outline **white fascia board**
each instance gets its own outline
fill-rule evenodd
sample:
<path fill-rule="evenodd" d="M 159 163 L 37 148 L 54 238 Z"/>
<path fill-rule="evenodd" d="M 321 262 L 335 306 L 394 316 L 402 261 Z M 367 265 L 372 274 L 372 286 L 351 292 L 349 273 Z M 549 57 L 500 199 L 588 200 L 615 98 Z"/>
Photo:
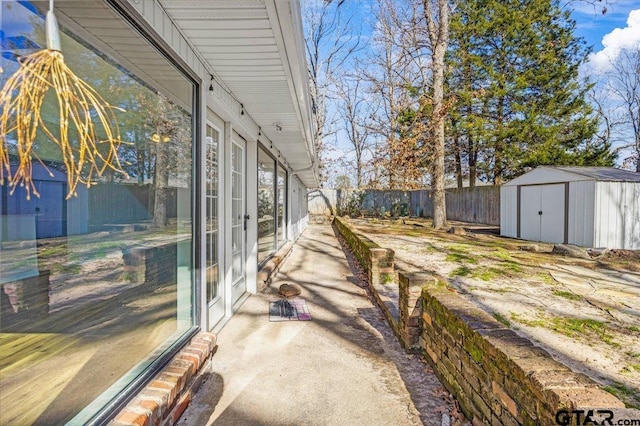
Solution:
<path fill-rule="evenodd" d="M 310 167 L 315 163 L 316 157 L 315 146 L 312 135 L 311 106 L 307 74 L 308 75 L 304 45 L 304 36 L 299 0 L 265 0 L 266 7 L 278 48 L 281 54 L 287 79 L 296 111 L 297 117 L 308 155 L 308 164 L 294 164 L 294 168 Z"/>

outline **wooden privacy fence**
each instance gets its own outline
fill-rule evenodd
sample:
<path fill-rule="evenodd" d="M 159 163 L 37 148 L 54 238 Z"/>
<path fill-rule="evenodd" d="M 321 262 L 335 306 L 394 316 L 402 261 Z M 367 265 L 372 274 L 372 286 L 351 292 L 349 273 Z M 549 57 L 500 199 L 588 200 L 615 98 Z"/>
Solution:
<path fill-rule="evenodd" d="M 90 226 L 99 226 L 105 224 L 118 224 L 139 222 L 152 219 L 153 215 L 154 192 L 152 184 L 139 185 L 133 184 L 114 184 L 106 183 L 92 187 L 89 193 L 89 210 Z M 168 218 L 175 218 L 177 214 L 177 188 L 166 188 L 167 194 L 166 201 Z M 105 209 L 104 205 L 116 205 L 119 209 Z"/>
<path fill-rule="evenodd" d="M 471 188 L 457 188 L 447 189 L 445 197 L 447 219 L 475 223 L 479 223 L 500 226 L 500 186 L 481 186 Z M 411 202 L 410 206 L 411 216 L 432 217 L 433 212 L 432 191 L 428 190 L 411 191 Z"/>
<path fill-rule="evenodd" d="M 329 215 L 360 214 L 376 216 L 383 216 L 388 214 L 394 216 L 409 216 L 432 217 L 433 212 L 432 191 L 428 190 L 407 191 L 391 190 L 345 190 L 323 189 L 309 193 L 309 214 L 314 215 Z M 500 186 L 481 186 L 471 188 L 452 188 L 446 190 L 446 207 L 448 219 L 474 223 L 479 223 L 500 226 Z"/>

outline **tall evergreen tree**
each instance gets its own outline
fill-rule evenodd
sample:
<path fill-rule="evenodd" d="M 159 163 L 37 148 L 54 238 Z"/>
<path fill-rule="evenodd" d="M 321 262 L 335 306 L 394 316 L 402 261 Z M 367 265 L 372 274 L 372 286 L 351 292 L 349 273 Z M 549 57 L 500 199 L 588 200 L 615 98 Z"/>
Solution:
<path fill-rule="evenodd" d="M 498 184 L 522 173 L 529 168 L 546 164 L 580 165 L 613 163 L 607 146 L 596 146 L 593 137 L 597 130 L 597 122 L 585 95 L 590 86 L 579 79 L 578 68 L 586 59 L 589 52 L 583 41 L 574 35 L 575 25 L 568 11 L 562 10 L 557 0 L 468 0 L 459 4 L 451 26 L 452 47 L 449 52 L 450 69 L 455 70 L 449 74 L 450 89 L 457 94 L 458 104 L 450 122 L 452 140 L 458 144 L 452 152 L 461 152 L 460 159 L 466 158 L 470 174 L 475 175 L 475 166 L 480 177 Z"/>

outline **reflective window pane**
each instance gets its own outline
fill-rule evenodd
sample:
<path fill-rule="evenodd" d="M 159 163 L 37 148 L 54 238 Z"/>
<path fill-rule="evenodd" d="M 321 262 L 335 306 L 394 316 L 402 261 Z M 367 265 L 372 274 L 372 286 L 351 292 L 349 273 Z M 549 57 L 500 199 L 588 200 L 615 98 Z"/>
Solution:
<path fill-rule="evenodd" d="M 275 160 L 263 149 L 259 146 L 258 153 L 258 246 L 259 250 L 258 255 L 258 261 L 262 262 L 275 252 L 275 239 L 276 235 L 275 223 L 276 219 L 275 214 L 276 197 L 275 190 L 275 172 L 276 174 Z"/>
<path fill-rule="evenodd" d="M 205 154 L 206 202 L 207 206 L 206 219 L 207 226 L 206 231 L 207 246 L 206 249 L 207 271 L 206 275 L 207 285 L 207 302 L 214 300 L 219 295 L 219 261 L 217 251 L 217 242 L 219 227 L 218 216 L 217 212 L 218 208 L 218 173 L 219 169 L 218 156 L 219 139 L 220 135 L 218 131 L 210 126 L 207 126 L 207 131 L 205 143 Z"/>
<path fill-rule="evenodd" d="M 114 119 L 105 126 L 118 134 L 121 141 L 111 152 L 107 143 L 98 143 L 95 152 L 98 169 L 92 169 L 88 158 L 74 169 L 59 144 L 50 139 L 65 131 L 56 92 L 50 87 L 39 109 L 43 117 L 33 141 L 33 162 L 20 158 L 16 131 L 6 134 L 13 176 L 25 163 L 32 166 L 33 187 L 12 187 L 6 178 L 0 194 L 0 424 L 45 424 L 84 423 L 142 373 L 193 326 L 192 212 L 193 94 L 194 84 L 101 0 L 55 1 L 65 65 L 111 105 Z M 3 45 L 1 85 L 21 70 L 17 57 L 40 51 L 46 44 L 43 17 L 49 2 L 2 1 L 0 14 Z M 80 153 L 81 126 L 70 122 L 68 147 Z M 106 141 L 108 132 L 92 109 L 89 113 L 96 125 L 95 140 Z M 92 35 L 86 39 L 73 32 L 74 27 Z M 74 188 L 74 170 L 82 183 Z"/>
<path fill-rule="evenodd" d="M 287 179 L 287 173 L 281 164 L 278 164 L 278 169 L 277 173 L 278 177 L 277 186 L 277 197 L 278 201 L 277 208 L 277 225 L 278 229 L 277 236 L 277 247 L 279 248 L 283 246 L 286 241 L 286 195 L 287 187 L 286 183 Z"/>

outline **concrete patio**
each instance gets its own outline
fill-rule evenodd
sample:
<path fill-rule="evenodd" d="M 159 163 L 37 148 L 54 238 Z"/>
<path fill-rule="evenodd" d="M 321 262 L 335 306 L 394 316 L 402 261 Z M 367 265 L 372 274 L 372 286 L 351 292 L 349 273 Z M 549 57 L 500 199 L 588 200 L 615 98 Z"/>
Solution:
<path fill-rule="evenodd" d="M 313 224 L 309 227 L 300 238 L 267 291 L 250 297 L 218 335 L 218 350 L 205 370 L 207 378 L 180 419 L 179 425 L 237 425 L 244 424 L 279 425 L 303 424 L 308 425 L 348 424 L 353 425 L 440 425 L 453 408 L 451 401 L 430 368 L 417 356 L 406 353 L 365 290 L 367 284 L 350 264 L 330 225 Z M 311 321 L 269 322 L 269 301 L 279 298 L 277 290 L 282 283 L 295 284 L 302 289 L 301 297 L 306 301 L 312 317 Z"/>

